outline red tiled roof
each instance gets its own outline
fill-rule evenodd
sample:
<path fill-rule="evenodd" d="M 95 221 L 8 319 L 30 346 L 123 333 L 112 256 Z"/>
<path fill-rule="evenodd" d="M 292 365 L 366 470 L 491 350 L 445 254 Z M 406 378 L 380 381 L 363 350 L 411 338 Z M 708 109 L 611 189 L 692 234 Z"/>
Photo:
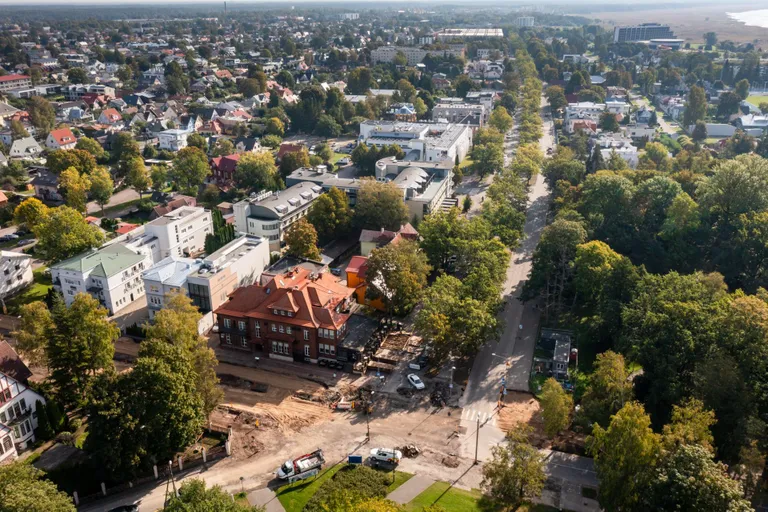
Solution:
<path fill-rule="evenodd" d="M 346 273 L 354 273 L 358 275 L 361 279 L 365 277 L 365 273 L 367 269 L 368 258 L 364 256 L 358 256 L 360 255 L 352 257 L 346 269 Z"/>
<path fill-rule="evenodd" d="M 280 147 L 277 154 L 278 159 L 287 153 L 296 152 L 300 152 L 304 145 L 300 143 L 295 144 L 289 143 L 283 143 Z"/>
<path fill-rule="evenodd" d="M 128 233 L 136 228 L 140 225 L 136 224 L 128 223 L 124 222 L 120 222 L 115 232 L 120 235 Z"/>
<path fill-rule="evenodd" d="M 216 169 L 223 172 L 234 172 L 238 162 L 242 154 L 227 155 L 229 156 L 216 157 L 212 159 L 212 166 Z"/>
<path fill-rule="evenodd" d="M 58 129 L 50 131 L 50 136 L 60 145 L 66 145 L 71 144 L 76 142 L 76 139 L 73 133 L 68 126 L 63 128 Z"/>
<path fill-rule="evenodd" d="M 30 77 L 26 75 L 16 74 L 8 74 L 10 75 L 0 76 L 0 82 L 3 82 L 17 80 L 30 79 Z"/>
<path fill-rule="evenodd" d="M 108 109 L 103 110 L 102 115 L 103 115 L 108 119 L 111 121 L 117 121 L 122 119 L 122 117 L 116 109 L 112 108 L 108 108 Z"/>
<path fill-rule="evenodd" d="M 283 322 L 315 328 L 324 327 L 339 328 L 349 318 L 349 313 L 339 313 L 335 311 L 336 306 L 354 294 L 354 289 L 342 284 L 330 273 L 312 274 L 309 270 L 298 267 L 288 272 L 274 277 L 264 285 L 253 285 L 240 288 L 232 293 L 229 300 L 215 311 L 217 315 L 254 318 L 272 320 L 279 317 Z M 273 314 L 275 310 L 294 313 L 291 317 Z"/>

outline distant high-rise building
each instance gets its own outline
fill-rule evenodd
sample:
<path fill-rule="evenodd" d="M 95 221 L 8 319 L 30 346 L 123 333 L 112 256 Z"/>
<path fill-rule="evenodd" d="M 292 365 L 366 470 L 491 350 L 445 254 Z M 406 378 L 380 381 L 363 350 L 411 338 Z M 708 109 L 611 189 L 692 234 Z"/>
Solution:
<path fill-rule="evenodd" d="M 534 17 L 530 16 L 527 16 L 523 17 L 518 17 L 515 21 L 515 25 L 518 27 L 533 27 L 535 23 L 535 21 Z"/>
<path fill-rule="evenodd" d="M 614 27 L 614 43 L 628 42 L 645 41 L 653 39 L 673 39 L 676 37 L 668 25 L 663 25 L 656 23 L 645 23 L 635 26 Z"/>
<path fill-rule="evenodd" d="M 359 13 L 354 12 L 350 12 L 348 13 L 344 13 L 340 14 L 340 19 L 343 20 L 355 20 L 359 19 Z"/>

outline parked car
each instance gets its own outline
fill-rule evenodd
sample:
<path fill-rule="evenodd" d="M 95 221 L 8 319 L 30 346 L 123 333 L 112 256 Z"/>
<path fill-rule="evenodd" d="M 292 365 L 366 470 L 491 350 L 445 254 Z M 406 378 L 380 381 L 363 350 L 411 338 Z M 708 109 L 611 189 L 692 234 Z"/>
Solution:
<path fill-rule="evenodd" d="M 139 510 L 139 506 L 135 504 L 130 504 L 132 505 L 124 505 L 113 508 L 108 511 L 109 512 L 138 512 Z"/>
<path fill-rule="evenodd" d="M 36 240 L 33 239 L 22 239 L 17 242 L 16 246 L 19 247 L 30 244 Z"/>
<path fill-rule="evenodd" d="M 4 242 L 14 240 L 18 240 L 19 236 L 15 234 L 5 234 L 7 235 L 0 236 L 0 242 Z"/>
<path fill-rule="evenodd" d="M 339 165 L 343 165 L 345 166 L 349 164 L 350 163 L 350 159 L 345 157 L 345 158 L 340 159 L 338 162 Z"/>
<path fill-rule="evenodd" d="M 410 374 L 406 377 L 411 385 L 418 390 L 422 390 L 425 389 L 425 385 L 421 379 L 415 374 Z"/>
<path fill-rule="evenodd" d="M 331 268 L 330 272 L 331 270 L 332 275 L 337 276 L 341 276 L 342 272 L 342 269 L 340 268 Z"/>
<path fill-rule="evenodd" d="M 382 462 L 392 464 L 398 464 L 402 458 L 402 453 L 401 451 L 388 448 L 375 448 L 370 451 L 370 457 L 372 461 L 377 463 Z"/>

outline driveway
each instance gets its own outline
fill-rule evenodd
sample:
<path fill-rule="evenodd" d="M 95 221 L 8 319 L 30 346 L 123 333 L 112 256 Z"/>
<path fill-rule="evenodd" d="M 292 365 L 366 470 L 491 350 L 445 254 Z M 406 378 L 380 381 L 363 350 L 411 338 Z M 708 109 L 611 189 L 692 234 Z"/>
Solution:
<path fill-rule="evenodd" d="M 108 208 L 132 201 L 140 198 L 139 194 L 132 188 L 126 188 L 116 193 L 111 197 L 109 202 L 104 207 Z M 87 213 L 101 216 L 101 206 L 94 202 L 89 202 L 87 205 Z"/>

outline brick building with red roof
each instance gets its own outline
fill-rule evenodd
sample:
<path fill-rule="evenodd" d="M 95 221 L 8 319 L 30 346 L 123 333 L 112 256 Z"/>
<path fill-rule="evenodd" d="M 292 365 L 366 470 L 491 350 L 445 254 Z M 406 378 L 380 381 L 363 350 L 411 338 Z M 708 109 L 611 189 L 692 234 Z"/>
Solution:
<path fill-rule="evenodd" d="M 218 325 L 221 347 L 251 351 L 264 351 L 269 357 L 289 361 L 299 360 L 316 363 L 318 359 L 336 359 L 338 346 L 347 334 L 347 322 L 351 315 L 350 307 L 355 290 L 348 287 L 331 274 L 326 272 L 316 273 L 302 267 L 295 267 L 286 273 L 275 276 L 263 285 L 256 284 L 235 290 L 228 301 L 215 311 Z"/>

